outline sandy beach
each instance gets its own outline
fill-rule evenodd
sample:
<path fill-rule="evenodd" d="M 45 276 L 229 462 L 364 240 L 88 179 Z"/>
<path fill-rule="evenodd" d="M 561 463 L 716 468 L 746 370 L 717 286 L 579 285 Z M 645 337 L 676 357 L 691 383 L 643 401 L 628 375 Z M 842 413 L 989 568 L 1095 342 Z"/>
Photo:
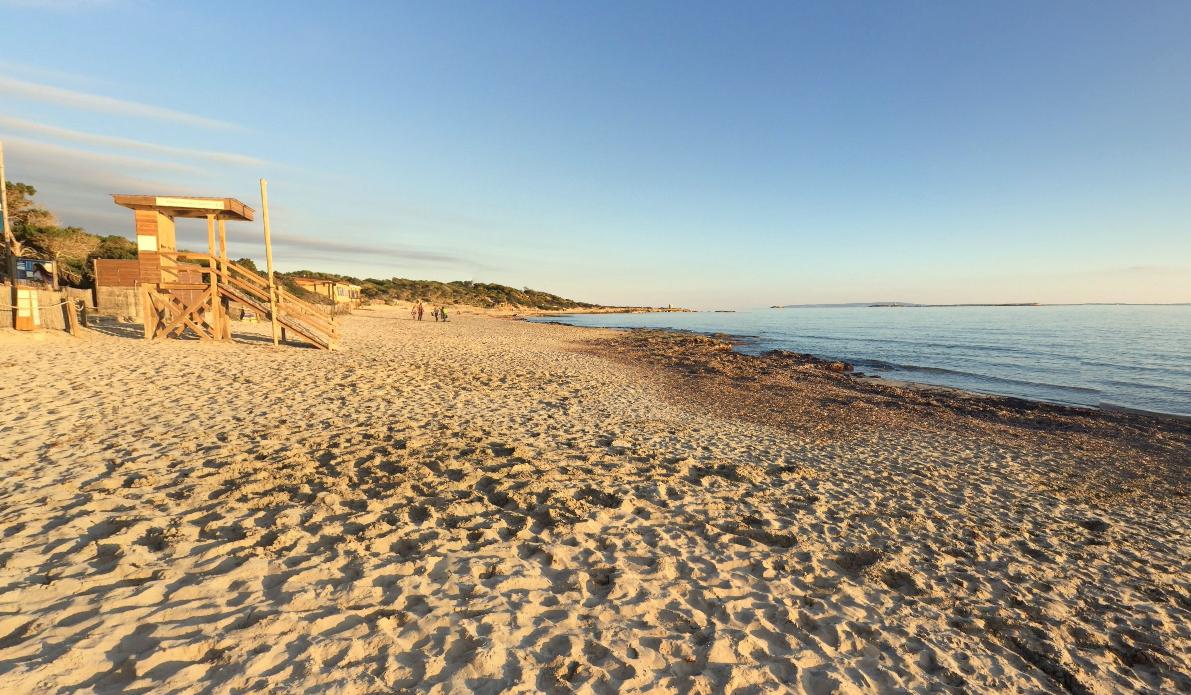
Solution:
<path fill-rule="evenodd" d="M 375 307 L 343 319 L 341 352 L 274 347 L 263 340 L 228 343 L 136 340 L 137 326 L 69 336 L 0 334 L 0 692 L 148 692 L 809 693 L 932 692 L 1063 693 L 1188 692 L 1191 687 L 1191 515 L 1187 496 L 1191 425 L 1127 414 L 1100 414 L 867 382 L 819 365 L 740 356 L 720 341 L 535 324 L 456 312 L 449 323 L 413 322 L 403 307 Z M 263 336 L 268 325 L 236 327 Z"/>

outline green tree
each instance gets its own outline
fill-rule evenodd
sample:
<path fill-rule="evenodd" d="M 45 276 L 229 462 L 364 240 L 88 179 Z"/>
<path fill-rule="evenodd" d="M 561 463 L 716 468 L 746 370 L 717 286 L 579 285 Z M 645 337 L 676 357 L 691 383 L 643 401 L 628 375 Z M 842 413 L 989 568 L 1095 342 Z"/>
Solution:
<path fill-rule="evenodd" d="M 53 260 L 59 280 L 75 285 L 83 284 L 88 275 L 88 262 L 99 245 L 99 237 L 92 235 L 77 227 L 35 226 L 24 224 L 18 237 L 24 244 L 35 250 L 35 255 Z"/>
<path fill-rule="evenodd" d="M 52 226 L 56 224 L 56 218 L 47 210 L 37 206 L 33 199 L 37 189 L 29 184 L 18 182 L 6 181 L 6 199 L 5 204 L 9 217 L 10 224 L 14 231 L 30 226 Z"/>
<path fill-rule="evenodd" d="M 135 259 L 137 255 L 137 248 L 135 243 L 124 237 L 117 235 L 100 236 L 98 243 L 90 258 L 117 259 Z"/>

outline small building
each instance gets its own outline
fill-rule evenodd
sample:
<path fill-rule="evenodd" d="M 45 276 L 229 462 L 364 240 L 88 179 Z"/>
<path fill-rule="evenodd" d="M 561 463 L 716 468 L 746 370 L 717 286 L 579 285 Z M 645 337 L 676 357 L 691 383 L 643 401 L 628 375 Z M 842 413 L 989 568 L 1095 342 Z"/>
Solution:
<path fill-rule="evenodd" d="M 337 305 L 346 305 L 352 308 L 360 306 L 361 300 L 361 286 L 323 278 L 293 277 L 294 283 L 305 290 L 331 300 Z"/>

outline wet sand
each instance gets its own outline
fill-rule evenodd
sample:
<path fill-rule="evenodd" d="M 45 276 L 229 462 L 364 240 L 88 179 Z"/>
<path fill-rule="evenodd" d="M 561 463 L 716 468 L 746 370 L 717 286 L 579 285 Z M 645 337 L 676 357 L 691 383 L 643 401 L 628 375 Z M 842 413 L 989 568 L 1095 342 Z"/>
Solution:
<path fill-rule="evenodd" d="M 412 322 L 401 307 L 381 307 L 345 319 L 343 352 L 175 341 L 152 343 L 94 332 L 79 340 L 0 335 L 0 467 L 0 690 L 7 692 L 805 692 L 1174 692 L 1191 688 L 1191 596 L 1187 465 L 1191 444 L 1188 425 L 1126 414 L 1102 414 L 872 383 L 787 357 L 755 359 L 733 353 L 715 340 L 540 325 L 455 313 L 450 323 Z"/>

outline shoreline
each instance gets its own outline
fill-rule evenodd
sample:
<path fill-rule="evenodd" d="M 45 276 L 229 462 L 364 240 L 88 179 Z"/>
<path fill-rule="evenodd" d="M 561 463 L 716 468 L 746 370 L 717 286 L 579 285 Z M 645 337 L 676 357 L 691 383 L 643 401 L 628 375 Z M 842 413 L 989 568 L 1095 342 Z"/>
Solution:
<path fill-rule="evenodd" d="M 861 372 L 856 377 L 882 381 L 888 384 L 918 389 L 935 389 L 965 394 L 975 397 L 1000 398 L 1061 407 L 1106 412 L 1120 412 L 1191 423 L 1191 414 L 1185 414 L 1151 410 L 1103 402 L 1093 405 L 1029 397 L 915 380 Z M 657 331 L 685 335 L 695 335 L 726 340 L 732 343 L 735 351 L 737 345 L 755 344 L 757 337 L 744 334 L 734 334 L 716 331 L 709 332 L 667 327 L 661 328 L 626 326 L 609 326 L 603 327 L 585 326 L 559 321 L 544 321 L 540 319 L 556 316 L 562 318 L 569 314 L 550 313 L 541 315 L 509 317 L 533 323 L 564 326 L 574 328 L 628 331 Z M 772 352 L 809 357 L 830 362 L 841 362 L 850 366 L 848 371 L 862 370 L 866 367 L 837 358 L 776 348 L 757 353 L 737 350 L 742 355 L 760 358 Z M 605 313 L 639 313 L 635 312 L 600 312 Z M 899 369 L 912 369 L 916 367 L 901 367 Z M 872 370 L 881 367 L 867 367 Z"/>
<path fill-rule="evenodd" d="M 712 336 L 666 329 L 600 329 L 618 331 L 620 335 L 599 340 L 592 352 L 624 363 L 650 366 L 667 376 L 677 400 L 724 416 L 783 426 L 818 426 L 817 420 L 851 424 L 850 428 L 826 428 L 837 435 L 851 436 L 861 422 L 882 427 L 942 427 L 965 437 L 984 437 L 1003 441 L 1027 431 L 1047 437 L 1077 433 L 1086 439 L 1078 445 L 1089 455 L 1108 463 L 1104 452 L 1114 450 L 1124 458 L 1132 449 L 1145 449 L 1164 469 L 1162 487 L 1173 494 L 1183 485 L 1189 485 L 1187 452 L 1191 451 L 1191 419 L 1125 409 L 1108 409 L 1066 405 L 947 387 L 854 375 L 843 363 L 800 353 L 772 351 L 757 355 L 738 352 L 729 336 Z M 852 417 L 851 407 L 872 405 L 897 414 L 897 418 L 879 417 L 869 422 Z M 793 418 L 785 415 L 805 403 L 815 404 Z M 1132 487 L 1133 482 L 1122 478 L 1120 484 Z M 727 400 L 732 407 L 720 407 Z"/>
<path fill-rule="evenodd" d="M 377 307 L 342 318 L 342 351 L 272 347 L 267 324 L 236 324 L 239 342 L 143 341 L 130 330 L 42 340 L 13 333 L 0 368 L 0 431 L 19 433 L 0 456 L 0 691 L 169 691 L 693 692 L 1103 692 L 1188 690 L 1191 597 L 1181 571 L 1191 560 L 1187 498 L 1191 428 L 1146 418 L 926 392 L 858 379 L 791 354 L 751 358 L 710 337 L 557 326 L 455 311 L 447 323 L 413 321 L 401 307 Z"/>
<path fill-rule="evenodd" d="M 628 314 L 667 313 L 698 313 L 694 310 L 675 307 L 585 307 L 572 309 L 539 309 L 519 308 L 515 310 L 509 310 L 512 317 L 537 317 L 583 315 Z"/>

